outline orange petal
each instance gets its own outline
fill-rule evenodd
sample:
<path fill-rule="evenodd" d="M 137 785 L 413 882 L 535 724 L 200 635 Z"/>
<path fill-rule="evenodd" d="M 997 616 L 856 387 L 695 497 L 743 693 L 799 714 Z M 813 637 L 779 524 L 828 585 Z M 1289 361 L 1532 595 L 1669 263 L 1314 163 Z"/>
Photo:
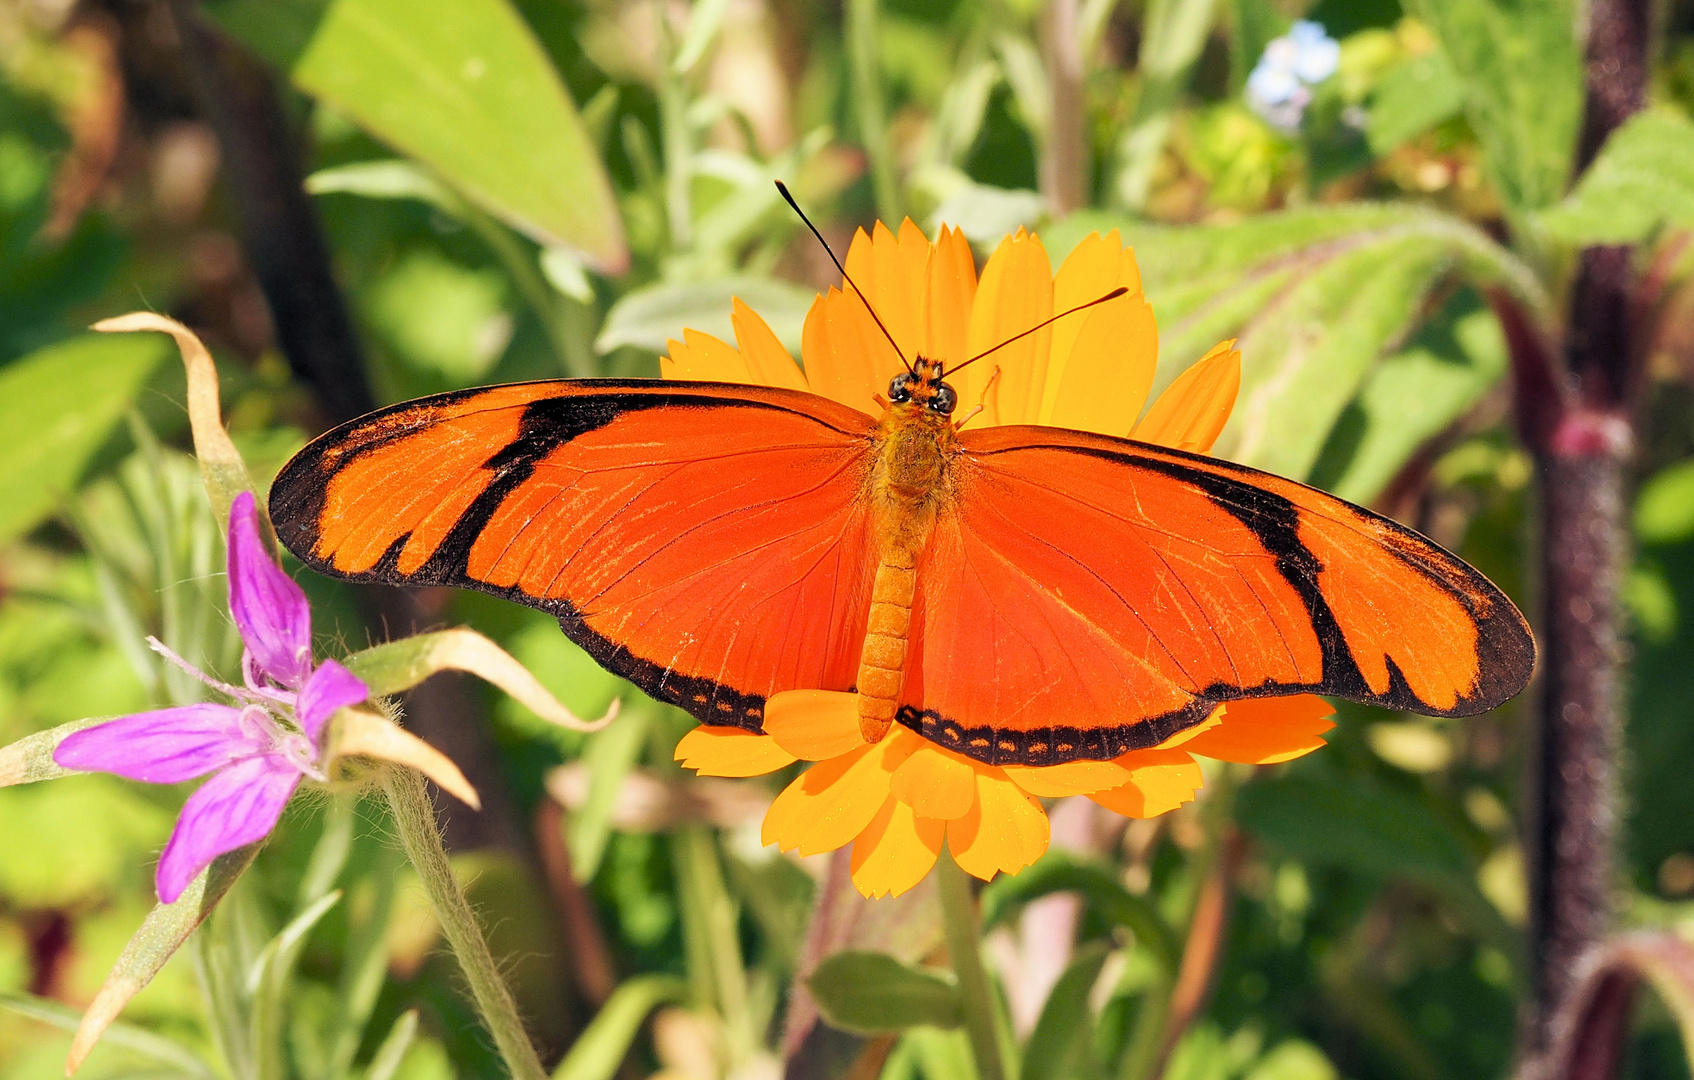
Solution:
<path fill-rule="evenodd" d="M 779 747 L 773 738 L 733 727 L 703 725 L 689 731 L 678 743 L 673 757 L 685 767 L 694 770 L 701 775 L 727 777 L 746 777 L 766 774 L 785 767 L 798 759 Z"/>
<path fill-rule="evenodd" d="M 805 377 L 796 363 L 762 317 L 738 298 L 732 298 L 732 322 L 740 353 L 749 371 L 751 379 L 755 384 L 799 390 L 807 389 Z"/>
<path fill-rule="evenodd" d="M 1140 290 L 1140 277 L 1132 251 L 1123 248 L 1116 229 L 1102 238 L 1096 232 L 1077 245 L 1054 278 L 1054 312 L 1062 312 L 1094 300 L 1122 286 L 1129 294 L 1055 323 L 1039 423 L 1118 436 L 1127 435 L 1144 406 L 1156 369 L 1158 340 L 1153 314 Z"/>
<path fill-rule="evenodd" d="M 966 354 L 974 356 L 1031 329 L 1052 315 L 1052 281 L 1050 264 L 1040 240 L 1022 230 L 1003 241 L 985 266 L 972 308 Z M 1001 371 L 1000 383 L 978 423 L 1018 424 L 1037 421 L 1048 361 L 1052 331 L 1050 327 L 1034 332 L 965 369 L 955 384 L 961 408 L 974 408 L 997 368 Z"/>
<path fill-rule="evenodd" d="M 691 329 L 684 329 L 684 342 L 669 340 L 667 344 L 669 355 L 661 358 L 661 374 L 663 378 L 738 383 L 756 383 L 744 357 L 735 349 L 714 336 Z"/>
<path fill-rule="evenodd" d="M 1116 760 L 1130 771 L 1130 781 L 1122 786 L 1088 795 L 1095 802 L 1127 817 L 1148 818 L 1170 811 L 1192 799 L 1204 780 L 1198 765 L 1184 750 L 1149 749 L 1133 752 Z"/>
<path fill-rule="evenodd" d="M 1156 749 L 1167 749 L 1183 746 L 1205 732 L 1213 729 L 1222 723 L 1226 708 L 1222 703 L 1213 709 L 1206 719 L 1198 724 L 1179 732 L 1157 745 Z"/>
<path fill-rule="evenodd" d="M 880 415 L 872 396 L 885 392 L 889 381 L 887 358 L 892 354 L 888 345 L 866 313 L 860 298 L 832 289 L 814 302 L 804 325 L 802 345 L 806 379 L 810 390 L 872 415 Z"/>
<path fill-rule="evenodd" d="M 1333 705 L 1317 695 L 1303 694 L 1291 696 L 1245 700 L 1228 703 L 1222 724 L 1186 743 L 1184 750 L 1218 760 L 1264 765 L 1288 761 L 1327 745 L 1322 735 L 1336 725 L 1327 718 L 1334 713 Z"/>
<path fill-rule="evenodd" d="M 1180 375 L 1158 398 L 1131 434 L 1134 439 L 1197 453 L 1208 452 L 1230 416 L 1240 385 L 1240 354 L 1232 340 L 1219 344 Z"/>
<path fill-rule="evenodd" d="M 931 246 L 918 227 L 907 218 L 897 235 L 877 221 L 868 240 L 862 230 L 856 233 L 846 264 L 847 274 L 864 291 L 872 307 L 899 347 L 899 356 L 910 363 L 922 349 L 926 269 Z M 877 355 L 888 367 L 881 380 L 886 383 L 901 367 L 884 335 L 873 327 L 881 350 Z"/>
<path fill-rule="evenodd" d="M 1048 846 L 1050 831 L 1046 813 L 1037 801 L 1009 780 L 993 774 L 996 770 L 978 770 L 977 775 L 977 804 L 965 817 L 947 823 L 948 846 L 959 866 L 980 879 L 989 880 L 998 872 L 1015 873 L 1039 858 Z"/>
<path fill-rule="evenodd" d="M 891 774 L 911 748 L 903 740 L 889 739 L 813 766 L 781 792 L 768 811 L 762 829 L 763 843 L 777 843 L 781 851 L 797 849 L 802 856 L 839 848 L 853 841 L 871 822 L 889 797 Z"/>
<path fill-rule="evenodd" d="M 963 817 L 971 810 L 976 798 L 976 767 L 967 759 L 924 740 L 894 773 L 891 790 L 894 796 L 922 816 L 945 821 Z"/>
<path fill-rule="evenodd" d="M 1100 761 L 1078 760 L 1057 765 L 1038 767 L 1009 765 L 1003 767 L 1007 776 L 1020 787 L 1031 794 L 1042 797 L 1059 797 L 1089 793 L 1119 786 L 1129 781 L 1129 773 L 1116 761 Z"/>
<path fill-rule="evenodd" d="M 885 895 L 898 896 L 919 883 L 936 862 L 945 832 L 943 822 L 917 815 L 907 803 L 890 797 L 870 824 L 854 841 L 850 863 L 853 883 L 864 896 L 874 898 Z"/>
<path fill-rule="evenodd" d="M 821 761 L 839 756 L 865 745 L 859 726 L 857 694 L 817 690 L 795 690 L 776 693 L 766 701 L 763 722 L 764 729 L 783 750 L 805 760 Z"/>
<path fill-rule="evenodd" d="M 927 270 L 927 335 L 923 343 L 924 353 L 928 358 L 941 360 L 947 368 L 967 360 L 968 335 L 971 313 L 977 286 L 976 268 L 970 247 L 960 230 L 943 225 L 935 242 Z M 972 368 L 961 374 L 968 375 Z"/>

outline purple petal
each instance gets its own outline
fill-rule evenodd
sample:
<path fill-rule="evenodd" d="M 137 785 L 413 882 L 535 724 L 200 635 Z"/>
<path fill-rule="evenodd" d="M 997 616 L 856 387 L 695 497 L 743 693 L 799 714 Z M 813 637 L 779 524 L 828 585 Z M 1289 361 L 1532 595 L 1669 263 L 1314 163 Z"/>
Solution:
<path fill-rule="evenodd" d="M 242 492 L 231 507 L 228 547 L 228 571 L 231 611 L 243 641 L 257 666 L 277 684 L 298 691 L 309 672 L 311 656 L 310 612 L 303 590 L 272 561 L 260 533 L 256 504 L 251 493 Z"/>
<path fill-rule="evenodd" d="M 156 872 L 156 887 L 161 902 L 173 903 L 201 871 L 220 855 L 262 839 L 273 830 L 302 775 L 298 769 L 279 756 L 261 755 L 244 759 L 219 772 L 189 798 L 162 855 Z"/>
<path fill-rule="evenodd" d="M 297 716 L 302 728 L 315 747 L 325 722 L 337 709 L 360 703 L 369 697 L 369 690 L 365 683 L 335 660 L 331 659 L 323 662 L 308 678 L 298 697 Z"/>
<path fill-rule="evenodd" d="M 53 759 L 61 767 L 83 771 L 101 771 L 144 782 L 162 784 L 183 782 L 223 767 L 231 761 L 265 749 L 269 742 L 257 733 L 243 730 L 239 709 L 219 704 L 203 703 L 130 715 L 74 733 L 58 744 Z"/>

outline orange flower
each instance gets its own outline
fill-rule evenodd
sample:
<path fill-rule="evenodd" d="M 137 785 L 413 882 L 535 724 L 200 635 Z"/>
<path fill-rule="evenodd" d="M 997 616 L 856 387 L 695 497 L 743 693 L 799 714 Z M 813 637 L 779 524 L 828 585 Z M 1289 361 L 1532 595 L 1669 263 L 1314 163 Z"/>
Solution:
<path fill-rule="evenodd" d="M 986 765 L 938 746 L 896 723 L 877 743 L 865 743 L 850 693 L 800 689 L 772 697 L 763 734 L 703 725 L 680 740 L 675 757 L 703 775 L 748 776 L 771 772 L 800 760 L 815 762 L 778 796 L 764 820 L 763 840 L 806 855 L 852 845 L 852 880 L 866 896 L 901 893 L 918 883 L 935 863 L 944 841 L 961 868 L 984 880 L 1028 866 L 1046 850 L 1049 829 L 1040 798 L 1082 795 L 1129 817 L 1153 817 L 1191 801 L 1203 781 L 1195 756 L 1259 765 L 1286 761 L 1322 746 L 1332 707 L 1314 695 L 1233 702 L 1164 744 L 1107 761 L 1079 761 L 1044 767 Z M 1001 243 L 978 279 L 969 246 L 958 231 L 944 228 L 932 244 L 909 219 L 895 235 L 879 222 L 872 236 L 856 233 L 845 265 L 907 358 L 920 355 L 953 367 L 1051 317 L 1123 286 L 1130 295 L 1054 323 L 947 377 L 972 425 L 1039 423 L 1132 438 L 1195 452 L 1208 452 L 1230 414 L 1239 387 L 1241 362 L 1233 341 L 1223 342 L 1186 370 L 1143 412 L 1157 363 L 1157 332 L 1133 256 L 1115 231 L 1083 240 L 1054 274 L 1040 239 L 1021 230 Z M 690 329 L 660 362 L 665 378 L 750 383 L 809 390 L 874 415 L 899 360 L 856 294 L 833 288 L 815 301 L 804 326 L 802 371 L 758 314 L 736 299 L 731 313 L 738 347 Z"/>

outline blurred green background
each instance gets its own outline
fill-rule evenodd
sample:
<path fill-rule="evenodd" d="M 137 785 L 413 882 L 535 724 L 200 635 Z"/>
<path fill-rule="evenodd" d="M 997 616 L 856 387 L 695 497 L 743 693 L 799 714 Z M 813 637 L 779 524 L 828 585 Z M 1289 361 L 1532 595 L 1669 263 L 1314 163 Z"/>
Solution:
<path fill-rule="evenodd" d="M 784 178 L 838 249 L 874 219 L 958 224 L 983 256 L 1012 228 L 1038 228 L 1056 265 L 1088 231 L 1117 227 L 1134 247 L 1161 327 L 1160 386 L 1226 335 L 1243 339 L 1243 396 L 1216 452 L 1318 484 L 1397 517 L 1464 555 L 1532 611 L 1531 461 L 1512 431 L 1499 296 L 1554 326 L 1577 247 L 1631 241 L 1659 282 L 1635 474 L 1623 921 L 1694 933 L 1694 255 L 1694 3 L 1662 4 L 1647 117 L 1567 196 L 1581 91 L 1575 8 L 1548 0 L 936 0 L 585 2 L 572 0 L 0 0 L 0 743 L 79 717 L 137 711 L 196 693 L 143 646 L 148 632 L 227 678 L 240 650 L 223 611 L 222 551 L 187 448 L 181 367 L 164 339 L 84 334 L 93 319 L 145 307 L 180 317 L 214 348 L 230 428 L 262 483 L 308 436 L 373 405 L 460 386 L 561 375 L 657 375 L 657 354 L 686 325 L 728 337 L 732 294 L 758 309 L 796 354 L 803 314 L 832 269 L 770 184 Z M 1278 769 L 1218 771 L 1201 803 L 1144 823 L 1055 806 L 1055 859 L 1094 868 L 1088 888 L 1052 872 L 993 886 L 991 948 L 1026 1076 L 1138 1076 L 1136 1035 L 1168 986 L 1155 948 L 1113 912 L 1148 911 L 1180 941 L 1207 872 L 1228 850 L 1234 891 L 1212 995 L 1169 1059 L 1171 1080 L 1430 1080 L 1505 1074 L 1525 971 L 1522 825 L 1526 706 L 1516 701 L 1484 717 L 1450 722 L 1344 706 L 1329 749 Z M 508 700 L 438 678 L 410 701 L 411 723 L 465 764 L 489 811 L 446 808 L 447 833 L 547 1056 L 566 1077 L 738 1077 L 877 1075 L 940 1080 L 971 1075 L 961 1035 L 914 1027 L 893 1045 L 815 1030 L 796 1054 L 781 1033 L 814 899 L 844 942 L 923 961 L 940 946 L 932 892 L 866 906 L 820 863 L 759 848 L 756 828 L 773 783 L 686 780 L 669 760 L 688 719 L 614 683 L 538 614 L 474 595 L 365 596 L 303 573 L 327 655 L 414 625 L 469 624 L 496 638 L 585 716 L 624 694 L 626 719 L 594 737 L 562 735 Z M 88 1076 L 185 1075 L 143 1036 L 161 1034 L 237 1075 L 255 1051 L 273 1076 L 499 1076 L 376 803 L 331 796 L 301 802 L 204 936 L 137 999 Z M 85 1005 L 150 903 L 153 862 L 184 794 L 96 776 L 0 791 L 0 991 Z M 242 968 L 299 909 L 310 865 L 346 842 L 341 900 L 309 929 L 280 1006 L 241 984 Z M 0 1080 L 60 1076 L 68 1034 L 38 1016 L 0 1011 Z M 1639 1008 L 1626 1069 L 1640 1078 L 1689 1075 L 1671 1016 L 1651 999 Z M 1322 28 L 1304 79 L 1274 47 L 1300 18 Z M 420 1027 L 394 1065 L 378 1050 L 412 1008 Z M 576 1042 L 615 986 L 626 1018 Z M 266 1008 L 282 1026 L 254 1044 Z"/>

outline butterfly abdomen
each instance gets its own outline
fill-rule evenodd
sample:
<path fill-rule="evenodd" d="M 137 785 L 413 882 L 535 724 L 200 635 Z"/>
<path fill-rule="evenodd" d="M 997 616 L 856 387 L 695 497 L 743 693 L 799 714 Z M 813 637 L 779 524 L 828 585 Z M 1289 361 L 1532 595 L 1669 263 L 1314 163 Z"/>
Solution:
<path fill-rule="evenodd" d="M 915 557 L 908 551 L 897 549 L 884 553 L 875 573 L 872 599 L 856 684 L 859 696 L 860 731 L 868 741 L 879 741 L 895 718 L 903 682 L 908 649 L 908 638 L 916 580 Z"/>

